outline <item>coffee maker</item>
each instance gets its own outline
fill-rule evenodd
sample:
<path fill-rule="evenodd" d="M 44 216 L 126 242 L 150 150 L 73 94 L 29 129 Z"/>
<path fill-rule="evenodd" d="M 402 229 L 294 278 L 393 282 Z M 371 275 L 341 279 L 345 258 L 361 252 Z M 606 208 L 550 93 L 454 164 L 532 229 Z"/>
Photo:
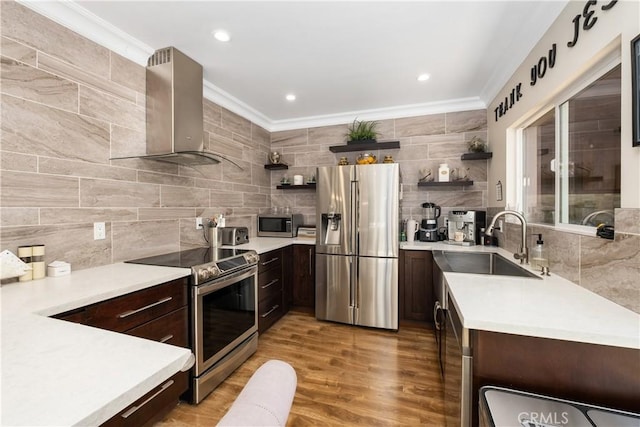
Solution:
<path fill-rule="evenodd" d="M 483 237 L 480 229 L 485 227 L 486 223 L 486 212 L 482 211 L 471 211 L 473 210 L 461 211 L 451 211 L 448 215 L 448 233 L 449 243 L 465 244 L 468 245 L 480 244 Z M 462 233 L 462 240 L 458 241 L 455 239 L 456 233 Z"/>
<path fill-rule="evenodd" d="M 438 241 L 438 226 L 437 221 L 441 214 L 441 208 L 433 203 L 422 203 L 423 213 L 423 217 L 419 231 L 419 240 L 425 242 L 434 242 Z"/>

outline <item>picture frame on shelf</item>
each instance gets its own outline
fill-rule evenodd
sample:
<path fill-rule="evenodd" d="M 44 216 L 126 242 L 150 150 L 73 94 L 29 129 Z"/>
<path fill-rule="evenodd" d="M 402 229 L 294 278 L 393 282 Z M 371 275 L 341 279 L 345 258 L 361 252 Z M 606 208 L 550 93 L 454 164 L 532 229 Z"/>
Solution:
<path fill-rule="evenodd" d="M 635 148 L 640 146 L 640 34 L 631 41 L 631 50 L 632 56 L 631 60 L 632 80 L 632 113 L 633 127 L 632 144 Z"/>

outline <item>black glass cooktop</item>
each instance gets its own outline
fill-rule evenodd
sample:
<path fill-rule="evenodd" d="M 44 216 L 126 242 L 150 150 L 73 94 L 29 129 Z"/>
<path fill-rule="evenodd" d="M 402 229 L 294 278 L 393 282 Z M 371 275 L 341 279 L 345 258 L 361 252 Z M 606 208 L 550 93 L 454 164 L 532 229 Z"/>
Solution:
<path fill-rule="evenodd" d="M 193 249 L 165 254 L 126 261 L 125 262 L 130 263 L 152 265 L 174 267 L 188 268 L 216 261 L 221 261 L 226 259 L 233 258 L 241 254 L 248 252 L 248 250 L 236 249 L 214 249 L 207 247 Z"/>

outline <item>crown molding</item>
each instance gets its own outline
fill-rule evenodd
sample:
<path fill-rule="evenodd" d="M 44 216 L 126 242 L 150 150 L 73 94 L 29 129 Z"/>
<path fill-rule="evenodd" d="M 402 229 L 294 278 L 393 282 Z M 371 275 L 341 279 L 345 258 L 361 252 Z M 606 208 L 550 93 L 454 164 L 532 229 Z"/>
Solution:
<path fill-rule="evenodd" d="M 138 40 L 72 1 L 67 0 L 57 1 L 16 0 L 22 5 L 40 14 L 98 44 L 140 65 L 146 66 L 148 57 L 156 50 Z"/>
<path fill-rule="evenodd" d="M 203 94 L 205 98 L 239 115 L 270 132 L 271 132 L 272 122 L 269 118 L 257 110 L 246 104 L 225 91 L 206 80 L 203 81 Z"/>
<path fill-rule="evenodd" d="M 380 120 L 486 108 L 487 103 L 478 97 L 457 99 L 384 108 L 351 111 L 334 114 L 311 116 L 289 119 L 273 120 L 205 79 L 203 85 L 203 97 L 239 115 L 270 132 L 351 123 L 355 117 L 365 120 Z M 29 0 L 15 0 L 20 4 L 40 14 L 98 44 L 142 66 L 146 66 L 147 60 L 156 50 L 152 47 L 147 45 L 70 0 L 49 1 Z"/>
<path fill-rule="evenodd" d="M 361 120 L 383 120 L 443 113 L 483 109 L 487 107 L 484 101 L 477 97 L 472 97 L 425 103 L 375 109 L 359 110 L 327 115 L 311 116 L 292 119 L 277 120 L 271 121 L 270 132 L 307 128 L 351 123 L 355 117 Z"/>

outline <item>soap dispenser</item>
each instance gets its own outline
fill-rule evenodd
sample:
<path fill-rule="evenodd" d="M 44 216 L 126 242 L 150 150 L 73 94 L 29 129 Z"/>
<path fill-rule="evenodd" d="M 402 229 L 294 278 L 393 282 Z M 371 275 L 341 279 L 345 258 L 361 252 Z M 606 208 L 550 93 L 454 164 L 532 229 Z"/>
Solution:
<path fill-rule="evenodd" d="M 545 248 L 543 245 L 542 234 L 537 234 L 538 238 L 536 245 L 532 250 L 530 260 L 531 258 L 531 268 L 534 270 L 541 270 L 549 267 L 549 263 Z"/>

